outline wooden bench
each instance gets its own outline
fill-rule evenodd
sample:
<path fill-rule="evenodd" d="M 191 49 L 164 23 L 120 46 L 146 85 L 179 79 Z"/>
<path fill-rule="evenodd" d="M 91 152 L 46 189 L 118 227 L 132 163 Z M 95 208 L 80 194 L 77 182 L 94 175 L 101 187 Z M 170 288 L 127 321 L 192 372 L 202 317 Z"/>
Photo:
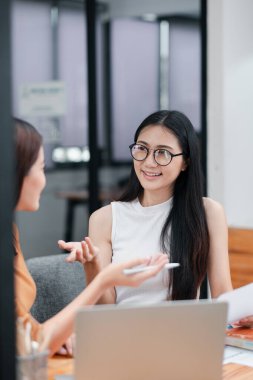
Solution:
<path fill-rule="evenodd" d="M 229 258 L 230 262 L 231 275 L 233 287 L 236 288 L 247 284 L 253 281 L 253 229 L 229 228 L 228 233 Z"/>

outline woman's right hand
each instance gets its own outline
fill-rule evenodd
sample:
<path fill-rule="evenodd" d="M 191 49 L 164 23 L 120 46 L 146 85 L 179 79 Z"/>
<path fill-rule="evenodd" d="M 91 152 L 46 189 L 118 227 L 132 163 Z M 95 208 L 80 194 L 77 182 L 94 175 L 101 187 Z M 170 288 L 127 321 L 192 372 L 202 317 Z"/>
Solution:
<path fill-rule="evenodd" d="M 140 286 L 143 282 L 156 275 L 160 272 L 166 263 L 168 263 L 168 255 L 161 255 L 154 268 L 147 271 L 141 272 L 134 274 L 124 274 L 124 269 L 128 269 L 132 268 L 136 266 L 145 265 L 150 265 L 152 259 L 148 258 L 143 259 L 143 258 L 134 259 L 130 261 L 124 263 L 116 264 L 112 263 L 102 270 L 99 275 L 102 282 L 105 287 L 124 286 L 136 287 Z"/>
<path fill-rule="evenodd" d="M 231 324 L 234 326 L 238 327 L 242 327 L 253 328 L 253 315 L 252 315 L 241 319 L 235 323 Z"/>
<path fill-rule="evenodd" d="M 80 242 L 66 242 L 62 240 L 59 240 L 58 243 L 59 247 L 70 252 L 69 256 L 65 260 L 70 263 L 73 262 L 78 261 L 84 265 L 85 264 L 92 261 L 95 262 L 98 258 L 99 249 L 95 246 L 93 244 L 90 238 L 85 236 L 85 240 Z"/>

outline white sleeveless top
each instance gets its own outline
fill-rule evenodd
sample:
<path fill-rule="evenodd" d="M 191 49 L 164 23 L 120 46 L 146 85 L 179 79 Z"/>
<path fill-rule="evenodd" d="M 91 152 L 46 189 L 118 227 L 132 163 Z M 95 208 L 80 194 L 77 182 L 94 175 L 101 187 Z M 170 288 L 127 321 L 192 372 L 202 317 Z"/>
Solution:
<path fill-rule="evenodd" d="M 160 244 L 160 237 L 163 225 L 170 212 L 172 202 L 172 198 L 165 202 L 157 205 L 147 207 L 143 207 L 140 203 L 138 199 L 131 202 L 112 202 L 112 234 L 111 238 L 112 244 L 112 263 L 121 263 L 136 258 L 144 258 L 155 254 L 161 251 Z M 143 283 L 140 287 L 134 288 L 121 286 L 116 288 L 116 304 L 149 304 L 163 302 L 168 298 L 168 283 L 169 281 L 168 270 L 162 270 L 159 274 Z"/>

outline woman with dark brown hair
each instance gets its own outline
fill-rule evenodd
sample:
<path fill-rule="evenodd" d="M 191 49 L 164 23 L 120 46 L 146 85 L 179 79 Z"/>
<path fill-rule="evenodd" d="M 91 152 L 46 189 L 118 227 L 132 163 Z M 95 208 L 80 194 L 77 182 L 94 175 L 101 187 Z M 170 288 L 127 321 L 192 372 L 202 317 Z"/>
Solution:
<path fill-rule="evenodd" d="M 56 352 L 72 333 L 75 315 L 78 309 L 82 306 L 95 304 L 106 290 L 114 286 L 138 286 L 145 280 L 154 276 L 160 271 L 167 261 L 167 257 L 163 256 L 156 267 L 146 272 L 137 274 L 130 276 L 124 274 L 123 270 L 141 264 L 149 264 L 150 258 L 139 259 L 135 259 L 123 264 L 112 264 L 108 266 L 96 276 L 92 282 L 68 305 L 64 309 L 44 323 L 40 324 L 31 316 L 30 311 L 36 296 L 36 286 L 26 266 L 24 258 L 20 247 L 18 231 L 16 226 L 14 226 L 14 241 L 15 255 L 14 260 L 15 282 L 15 300 L 17 316 L 22 318 L 25 324 L 28 320 L 32 326 L 32 337 L 36 340 L 42 329 L 44 336 L 48 337 L 50 353 Z M 44 154 L 42 144 L 42 137 L 33 126 L 26 122 L 19 119 L 14 119 L 15 125 L 16 169 L 16 183 L 15 206 L 15 211 L 36 211 L 39 207 L 40 195 L 46 184 L 44 169 Z M 88 244 L 93 245 L 89 239 Z"/>
<path fill-rule="evenodd" d="M 129 149 L 133 160 L 129 182 L 124 193 L 119 200 L 101 208 L 92 214 L 89 221 L 89 235 L 96 244 L 100 251 L 99 257 L 94 259 L 86 272 L 87 280 L 91 279 L 103 268 L 111 262 L 122 263 L 131 258 L 142 257 L 146 254 L 153 255 L 159 251 L 167 255 L 170 262 L 180 263 L 180 267 L 172 271 L 162 271 L 137 289 L 129 289 L 125 287 L 116 287 L 109 290 L 103 295 L 101 302 L 123 304 L 157 303 L 170 300 L 198 299 L 201 285 L 207 276 L 209 281 L 211 297 L 215 298 L 232 289 L 229 266 L 226 217 L 222 206 L 211 198 L 203 197 L 200 155 L 197 136 L 189 119 L 180 111 L 160 110 L 146 117 L 138 127 Z M 71 251 L 72 260 L 79 259 L 76 255 L 79 249 L 78 243 L 59 241 L 60 246 Z"/>

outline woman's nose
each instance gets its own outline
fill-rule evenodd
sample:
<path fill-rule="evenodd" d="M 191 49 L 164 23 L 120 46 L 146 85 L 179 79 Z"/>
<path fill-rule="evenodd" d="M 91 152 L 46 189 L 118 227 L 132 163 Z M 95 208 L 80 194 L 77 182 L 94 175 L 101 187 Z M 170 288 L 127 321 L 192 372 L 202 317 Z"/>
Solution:
<path fill-rule="evenodd" d="M 145 163 L 148 165 L 152 166 L 156 166 L 158 165 L 155 160 L 154 157 L 154 153 L 153 151 L 149 151 L 148 155 L 145 160 Z"/>

